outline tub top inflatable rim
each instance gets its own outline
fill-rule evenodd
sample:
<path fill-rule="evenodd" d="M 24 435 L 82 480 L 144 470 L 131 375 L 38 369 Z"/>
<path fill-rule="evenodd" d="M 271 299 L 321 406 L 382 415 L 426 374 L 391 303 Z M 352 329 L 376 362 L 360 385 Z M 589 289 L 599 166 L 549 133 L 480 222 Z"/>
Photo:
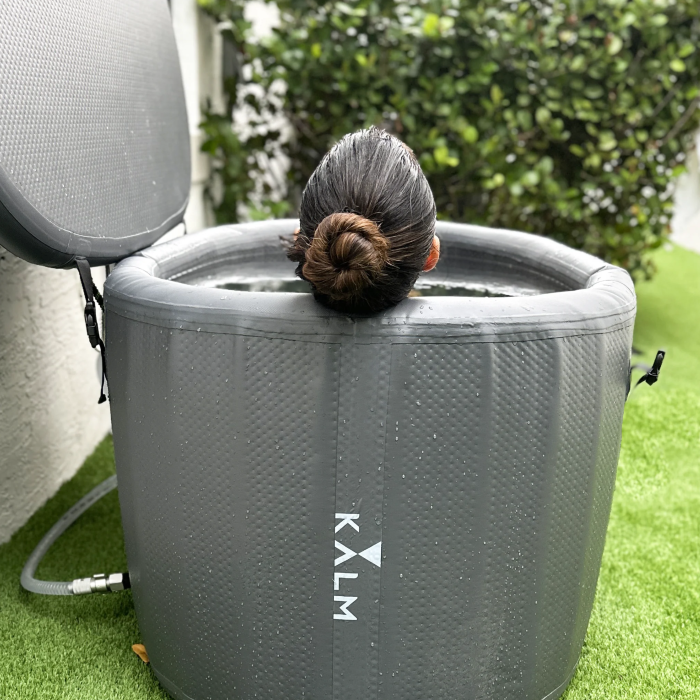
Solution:
<path fill-rule="evenodd" d="M 585 253 L 533 234 L 438 221 L 437 231 L 446 250 L 457 249 L 516 267 L 528 268 L 558 291 L 527 297 L 412 297 L 380 314 L 364 317 L 343 315 L 321 306 L 309 295 L 274 292 L 243 292 L 181 283 L 209 266 L 233 262 L 249 255 L 280 254 L 279 235 L 290 235 L 299 223 L 290 219 L 216 227 L 152 247 L 119 263 L 104 285 L 107 310 L 132 319 L 168 328 L 181 328 L 195 331 L 304 338 L 331 343 L 334 337 L 351 335 L 358 341 L 377 342 L 381 337 L 397 343 L 404 339 L 446 342 L 465 336 L 477 336 L 481 340 L 511 340 L 606 332 L 632 323 L 637 308 L 633 284 L 627 272 Z"/>

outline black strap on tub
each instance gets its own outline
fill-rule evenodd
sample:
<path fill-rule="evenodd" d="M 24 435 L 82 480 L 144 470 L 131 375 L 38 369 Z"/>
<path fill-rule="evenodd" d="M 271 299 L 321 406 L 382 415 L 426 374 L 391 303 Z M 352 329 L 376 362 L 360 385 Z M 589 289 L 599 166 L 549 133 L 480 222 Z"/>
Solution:
<path fill-rule="evenodd" d="M 102 297 L 92 278 L 89 263 L 84 257 L 76 257 L 75 261 L 80 277 L 81 283 L 86 301 L 84 313 L 86 329 L 88 337 L 93 348 L 99 347 L 102 364 L 102 376 L 100 394 L 98 404 L 104 403 L 107 400 L 104 392 L 104 387 L 106 379 L 106 370 L 105 347 L 103 341 L 100 336 L 95 304 L 96 300 L 100 307 L 104 310 Z"/>
<path fill-rule="evenodd" d="M 631 377 L 631 373 L 636 369 L 640 369 L 645 371 L 645 373 L 636 383 L 634 387 L 635 388 L 644 382 L 651 386 L 658 380 L 660 372 L 665 356 L 665 350 L 658 350 L 654 361 L 651 367 L 642 363 L 635 364 L 630 367 L 630 379 Z"/>

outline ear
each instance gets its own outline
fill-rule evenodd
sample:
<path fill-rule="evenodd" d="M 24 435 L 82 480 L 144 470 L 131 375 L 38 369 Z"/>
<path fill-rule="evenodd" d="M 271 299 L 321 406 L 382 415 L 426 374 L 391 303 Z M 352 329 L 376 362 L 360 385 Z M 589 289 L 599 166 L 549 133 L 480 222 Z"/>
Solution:
<path fill-rule="evenodd" d="M 440 255 L 440 240 L 436 234 L 433 239 L 430 253 L 427 259 L 423 269 L 424 272 L 429 272 L 435 267 L 438 262 Z"/>

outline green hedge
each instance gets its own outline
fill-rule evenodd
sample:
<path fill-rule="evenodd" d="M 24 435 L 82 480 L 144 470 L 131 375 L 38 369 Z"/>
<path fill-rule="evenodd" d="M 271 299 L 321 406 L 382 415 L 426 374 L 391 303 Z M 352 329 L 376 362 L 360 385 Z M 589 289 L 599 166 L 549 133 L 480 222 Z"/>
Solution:
<path fill-rule="evenodd" d="M 224 190 L 216 205 L 219 221 L 236 221 L 243 204 L 257 217 L 293 211 L 301 188 L 327 149 L 344 134 L 372 124 L 384 126 L 414 148 L 433 189 L 441 218 L 530 231 L 550 236 L 646 276 L 653 270 L 646 252 L 664 242 L 671 213 L 673 180 L 681 173 L 689 137 L 699 125 L 700 5 L 696 0 L 584 0 L 513 2 L 466 0 L 410 3 L 385 1 L 329 2 L 278 0 L 282 22 L 269 40 L 252 42 L 240 0 L 200 0 L 201 5 L 229 27 L 224 33 L 237 49 L 237 71 L 226 83 L 230 108 L 245 101 L 258 121 L 256 135 L 243 141 L 233 132 L 228 117 L 207 112 L 203 127 L 209 137 L 203 147 L 215 157 L 215 172 Z M 274 202 L 269 186 L 252 208 L 250 197 L 268 155 L 277 149 L 290 159 L 288 201 Z M 293 129 L 293 138 L 282 140 L 278 132 L 265 133 L 269 114 L 283 112 Z M 280 78 L 287 86 L 282 98 L 270 98 Z M 250 83 L 259 84 L 258 94 L 250 94 Z"/>

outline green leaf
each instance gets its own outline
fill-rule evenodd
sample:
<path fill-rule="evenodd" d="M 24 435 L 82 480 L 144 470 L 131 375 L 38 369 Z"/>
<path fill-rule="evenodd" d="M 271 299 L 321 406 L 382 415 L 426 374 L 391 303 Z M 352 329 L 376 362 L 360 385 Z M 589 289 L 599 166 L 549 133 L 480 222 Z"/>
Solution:
<path fill-rule="evenodd" d="M 570 70 L 574 72 L 580 72 L 584 70 L 586 66 L 586 60 L 585 56 L 579 54 L 579 55 L 575 56 L 571 62 L 569 66 Z"/>
<path fill-rule="evenodd" d="M 609 55 L 613 56 L 620 52 L 623 46 L 623 42 L 620 37 L 612 33 L 608 33 L 605 40 L 605 44 Z"/>
<path fill-rule="evenodd" d="M 552 115 L 549 109 L 541 106 L 536 109 L 535 117 L 538 124 L 543 125 L 548 123 L 551 119 Z"/>
<path fill-rule="evenodd" d="M 454 18 L 450 16 L 441 16 L 439 22 L 439 31 L 441 35 L 443 35 L 450 31 L 454 26 L 455 22 Z"/>
<path fill-rule="evenodd" d="M 516 117 L 519 124 L 523 130 L 528 131 L 532 128 L 532 116 L 529 111 L 523 110 L 518 110 Z"/>
<path fill-rule="evenodd" d="M 501 173 L 496 173 L 493 177 L 488 179 L 483 182 L 483 186 L 487 189 L 491 190 L 501 186 L 505 183 L 505 176 Z"/>
<path fill-rule="evenodd" d="M 597 99 L 603 96 L 605 90 L 599 85 L 590 85 L 585 88 L 584 93 L 585 96 L 590 99 Z"/>
<path fill-rule="evenodd" d="M 422 28 L 424 34 L 429 37 L 434 38 L 438 38 L 440 35 L 440 17 L 436 14 L 432 13 L 428 13 L 425 17 Z"/>
<path fill-rule="evenodd" d="M 554 163 L 553 159 L 549 156 L 544 156 L 540 161 L 537 166 L 538 171 L 546 175 L 550 175 L 554 169 Z"/>
<path fill-rule="evenodd" d="M 672 177 L 675 178 L 679 177 L 679 176 L 687 171 L 687 169 L 685 165 L 684 164 L 680 164 L 675 166 L 672 170 Z"/>
<path fill-rule="evenodd" d="M 491 86 L 490 93 L 491 99 L 494 105 L 498 106 L 501 102 L 503 98 L 503 93 L 501 89 L 496 83 Z"/>
<path fill-rule="evenodd" d="M 573 31 L 569 30 L 570 29 L 566 29 L 559 32 L 558 37 L 562 43 L 567 43 L 575 36 Z"/>
<path fill-rule="evenodd" d="M 322 47 L 320 43 L 315 43 L 311 45 L 310 49 L 311 55 L 315 58 L 319 58 L 321 55 L 322 51 Z"/>
<path fill-rule="evenodd" d="M 533 187 L 540 183 L 540 176 L 535 170 L 530 170 L 525 173 L 520 179 L 522 184 L 528 187 Z"/>
<path fill-rule="evenodd" d="M 684 72 L 686 69 L 686 63 L 682 60 L 677 58 L 671 61 L 670 64 L 671 69 L 676 72 Z"/>
<path fill-rule="evenodd" d="M 599 135 L 599 140 L 598 147 L 600 150 L 605 152 L 613 150 L 617 145 L 617 141 L 613 132 L 611 131 L 602 131 Z"/>
<path fill-rule="evenodd" d="M 459 163 L 459 159 L 450 155 L 448 147 L 443 145 L 434 149 L 433 156 L 435 161 L 439 166 L 456 167 Z"/>
<path fill-rule="evenodd" d="M 479 133 L 477 129 L 472 125 L 468 125 L 462 129 L 460 133 L 465 142 L 471 144 L 476 143 L 479 137 Z"/>

